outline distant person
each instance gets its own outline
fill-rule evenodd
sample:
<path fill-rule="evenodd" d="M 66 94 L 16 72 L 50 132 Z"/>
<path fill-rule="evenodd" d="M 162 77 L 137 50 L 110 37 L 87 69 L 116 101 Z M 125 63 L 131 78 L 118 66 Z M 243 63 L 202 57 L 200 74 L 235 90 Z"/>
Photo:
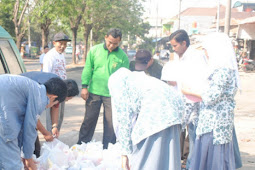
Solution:
<path fill-rule="evenodd" d="M 202 46 L 205 50 L 205 54 L 208 59 L 208 63 L 207 82 L 203 88 L 199 90 L 188 86 L 182 88 L 183 94 L 190 95 L 200 98 L 202 100 L 196 132 L 197 136 L 189 170 L 207 169 L 225 169 L 232 170 L 237 168 L 235 159 L 237 158 L 235 152 L 236 147 L 235 142 L 233 139 L 234 115 L 235 102 L 234 97 L 238 89 L 240 89 L 240 78 L 238 72 L 236 57 L 230 38 L 225 33 L 213 33 L 206 36 Z"/>
<path fill-rule="evenodd" d="M 60 32 L 53 36 L 53 42 L 54 48 L 53 48 L 44 56 L 43 65 L 43 72 L 47 72 L 55 74 L 64 80 L 67 79 L 66 70 L 66 63 L 64 55 L 64 52 L 67 46 L 67 42 L 71 41 L 67 35 L 61 32 Z M 58 127 L 59 131 L 60 130 L 63 120 L 64 114 L 65 102 L 62 102 L 60 105 L 60 117 Z M 51 121 L 50 114 L 46 114 L 46 127 L 48 131 L 51 131 L 52 127 Z"/>
<path fill-rule="evenodd" d="M 77 44 L 76 47 L 76 61 L 78 62 L 80 59 L 80 53 L 81 55 L 80 51 L 81 53 L 80 47 L 81 46 Z"/>
<path fill-rule="evenodd" d="M 108 143 L 115 143 L 116 139 L 113 128 L 112 123 L 111 97 L 109 93 L 108 84 L 108 80 L 111 74 L 112 74 L 120 68 L 122 67 L 129 68 L 129 61 L 127 56 L 123 50 L 119 46 L 122 38 L 122 34 L 120 30 L 115 28 L 111 28 L 105 36 L 105 43 L 99 44 L 92 47 L 88 54 L 81 78 L 82 80 L 82 85 L 81 96 L 86 102 L 86 110 L 85 114 L 84 119 L 80 128 L 78 143 L 85 142 L 85 143 L 90 142 L 93 136 L 99 115 L 102 103 L 104 107 L 104 111 L 103 115 L 104 119 L 103 144 L 103 148 L 106 149 L 108 148 Z"/>
<path fill-rule="evenodd" d="M 154 59 L 153 59 L 151 54 L 148 50 L 140 49 L 140 51 L 139 49 L 135 55 L 135 60 L 130 62 L 130 70 L 133 71 L 145 71 L 145 73 L 151 76 L 160 79 L 161 77 L 162 67 L 163 66 L 158 63 L 158 60 Z"/>
<path fill-rule="evenodd" d="M 177 76 L 177 85 L 180 90 L 183 86 L 187 86 L 199 89 L 201 88 L 206 80 L 207 65 L 205 55 L 204 57 L 203 53 L 195 49 L 190 46 L 190 40 L 188 35 L 185 30 L 177 30 L 171 34 L 169 38 L 172 48 L 179 58 L 178 62 L 175 62 L 177 70 L 176 72 Z M 188 169 L 196 136 L 195 132 L 198 120 L 199 111 L 201 99 L 194 97 L 195 96 L 184 95 L 185 107 L 185 112 L 183 116 L 183 123 L 182 123 L 184 131 L 181 136 L 182 156 L 185 163 L 186 157 L 184 151 L 185 128 L 188 126 L 187 131 L 188 129 L 189 151 L 187 161 L 187 165 L 184 163 L 182 167 Z M 171 74 L 173 73 L 168 73 Z"/>
<path fill-rule="evenodd" d="M 4 75 L 0 75 L 0 145 L 0 169 L 10 170 L 17 169 L 22 169 L 23 165 L 21 159 L 21 150 L 24 154 L 24 163 L 27 169 L 37 170 L 36 165 L 32 158 L 34 150 L 34 146 L 37 134 L 36 129 L 37 121 L 41 114 L 45 108 L 49 108 L 56 104 L 65 100 L 67 93 L 67 89 L 66 85 L 62 79 L 58 78 L 53 78 L 49 79 L 46 83 L 41 85 L 34 81 L 28 78 L 22 76 L 10 75 L 6 74 Z"/>
<path fill-rule="evenodd" d="M 120 145 L 120 150 L 122 165 L 122 169 L 127 170 L 139 170 L 181 170 L 180 142 L 181 119 L 184 108 L 182 100 L 175 90 L 162 81 L 148 75 L 143 71 L 136 71 L 132 72 L 125 68 L 121 68 L 112 75 L 109 80 L 109 87 L 112 98 L 113 116 L 114 129 Z"/>
<path fill-rule="evenodd" d="M 47 141 L 51 141 L 54 139 L 53 136 L 57 138 L 58 138 L 60 129 L 58 129 L 58 125 L 63 123 L 58 121 L 63 120 L 63 117 L 61 120 L 59 117 L 59 104 L 55 104 L 51 109 L 49 108 L 47 108 L 47 114 L 51 113 L 50 114 L 50 115 L 52 127 L 51 131 L 46 130 L 42 124 L 41 123 L 39 119 L 38 120 L 37 124 L 37 128 L 43 135 L 45 140 Z M 33 71 L 31 72 L 26 72 L 21 74 L 21 75 L 29 78 L 35 81 L 40 84 L 43 84 L 52 78 L 59 78 L 56 74 L 43 72 Z M 65 84 L 66 82 L 67 90 L 67 96 L 65 99 L 65 101 L 69 101 L 70 100 L 75 96 L 79 94 L 79 91 L 77 83 L 73 80 L 71 79 L 64 80 Z M 38 136 L 35 145 L 35 154 L 38 158 L 40 155 L 40 142 Z"/>
<path fill-rule="evenodd" d="M 160 58 L 160 51 L 156 51 L 153 57 L 153 59 L 159 60 Z"/>
<path fill-rule="evenodd" d="M 44 46 L 43 51 L 43 52 L 40 56 L 39 61 L 40 59 L 41 71 L 43 70 L 43 61 L 45 54 L 49 51 L 49 47 L 48 46 Z"/>

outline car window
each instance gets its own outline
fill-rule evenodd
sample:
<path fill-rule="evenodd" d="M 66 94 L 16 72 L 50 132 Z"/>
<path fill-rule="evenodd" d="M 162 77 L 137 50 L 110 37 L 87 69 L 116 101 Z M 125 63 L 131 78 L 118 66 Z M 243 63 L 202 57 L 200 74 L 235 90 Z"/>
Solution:
<path fill-rule="evenodd" d="M 0 49 L 3 55 L 8 67 L 11 74 L 18 74 L 22 73 L 22 71 L 18 61 L 17 57 L 14 52 L 11 46 L 7 40 L 0 40 Z M 3 65 L 3 61 L 1 61 L 2 63 L 2 67 Z"/>

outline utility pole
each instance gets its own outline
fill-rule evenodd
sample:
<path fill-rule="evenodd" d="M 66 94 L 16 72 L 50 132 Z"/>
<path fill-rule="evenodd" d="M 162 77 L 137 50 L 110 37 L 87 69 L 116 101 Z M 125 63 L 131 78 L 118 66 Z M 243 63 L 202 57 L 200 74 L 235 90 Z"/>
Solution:
<path fill-rule="evenodd" d="M 220 0 L 218 0 L 217 9 L 217 19 L 216 28 L 216 32 L 219 32 L 220 22 Z"/>
<path fill-rule="evenodd" d="M 230 27 L 231 15 L 231 0 L 227 0 L 226 8 L 225 15 L 225 19 L 224 34 L 225 32 L 228 36 L 229 34 Z"/>
<path fill-rule="evenodd" d="M 178 29 L 180 29 L 180 20 L 181 6 L 181 1 L 183 0 L 179 0 L 179 7 L 178 20 Z"/>
<path fill-rule="evenodd" d="M 157 36 L 158 32 L 158 2 L 155 3 L 157 3 L 156 6 L 156 52 L 158 49 L 158 34 Z"/>

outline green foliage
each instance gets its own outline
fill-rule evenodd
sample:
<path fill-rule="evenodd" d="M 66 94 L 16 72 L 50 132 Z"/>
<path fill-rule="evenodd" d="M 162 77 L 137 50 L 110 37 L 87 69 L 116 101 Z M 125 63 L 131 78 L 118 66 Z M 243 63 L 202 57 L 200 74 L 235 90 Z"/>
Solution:
<path fill-rule="evenodd" d="M 126 34 L 132 35 L 132 37 L 138 36 L 140 37 L 144 37 L 144 34 L 148 33 L 148 28 L 147 24 L 143 23 L 142 19 L 143 9 L 142 5 L 139 0 L 103 0 L 105 1 L 99 0 L 94 0 L 86 4 L 89 6 L 89 10 L 86 11 L 86 17 L 91 20 L 91 22 L 93 25 L 93 38 L 96 43 L 102 42 L 107 31 L 111 28 L 118 28 L 122 30 L 124 36 Z"/>
<path fill-rule="evenodd" d="M 13 13 L 12 15 L 13 9 L 13 8 L 15 1 L 9 0 L 0 0 L 0 26 L 1 26 L 6 30 L 7 30 L 12 37 L 15 37 L 15 29 L 14 24 L 12 20 L 13 18 Z"/>
<path fill-rule="evenodd" d="M 144 37 L 143 42 L 139 45 L 138 46 L 139 49 L 146 49 L 152 52 L 156 49 L 154 49 L 156 45 L 156 44 L 157 43 L 153 42 L 153 38 L 148 38 Z"/>

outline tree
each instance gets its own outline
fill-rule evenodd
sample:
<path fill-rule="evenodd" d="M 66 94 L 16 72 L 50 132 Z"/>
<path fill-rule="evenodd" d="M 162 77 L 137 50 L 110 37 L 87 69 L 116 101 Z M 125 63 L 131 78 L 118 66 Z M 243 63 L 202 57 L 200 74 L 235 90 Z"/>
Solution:
<path fill-rule="evenodd" d="M 130 34 L 134 36 L 144 37 L 144 33 L 148 32 L 149 27 L 145 27 L 142 19 L 143 9 L 142 5 L 139 0 L 120 0 L 116 1 L 108 0 L 100 1 L 102 0 L 87 0 L 87 5 L 83 20 L 83 24 L 85 32 L 84 31 L 85 46 L 86 48 L 85 53 L 87 50 L 88 38 L 90 31 L 93 31 L 93 42 L 97 43 L 102 42 L 107 31 L 111 28 L 118 28 L 122 30 L 123 34 Z M 84 56 L 86 56 L 86 52 L 85 54 Z"/>
<path fill-rule="evenodd" d="M 13 16 L 12 11 L 13 11 L 14 1 L 8 0 L 0 0 L 0 25 L 6 30 L 7 30 L 12 37 L 16 38 L 15 35 L 15 28 L 14 24 L 12 20 Z"/>
<path fill-rule="evenodd" d="M 67 19 L 69 21 L 71 32 L 72 30 L 72 44 L 73 48 L 72 55 L 72 60 L 75 65 L 77 63 L 76 54 L 76 46 L 77 32 L 83 15 L 86 5 L 86 0 L 61 0 L 63 1 L 59 1 L 63 4 L 60 6 L 64 6 L 64 8 L 61 8 L 63 17 L 60 18 L 64 24 Z"/>
<path fill-rule="evenodd" d="M 24 37 L 26 31 L 26 27 L 24 26 L 23 25 L 23 18 L 26 10 L 28 6 L 29 0 L 26 0 L 23 5 L 23 0 L 20 4 L 20 0 L 16 0 L 13 11 L 13 22 L 15 27 L 16 43 L 17 46 L 20 51 L 21 46 L 21 42 L 23 37 Z M 20 9 L 21 7 L 21 11 Z"/>
<path fill-rule="evenodd" d="M 36 0 L 34 9 L 31 15 L 32 21 L 40 27 L 41 31 L 41 35 L 42 47 L 46 46 L 48 43 L 48 39 L 50 32 L 50 27 L 52 23 L 53 20 L 54 22 L 57 18 L 58 11 L 56 9 L 55 3 L 56 4 L 60 2 L 59 0 Z"/>

